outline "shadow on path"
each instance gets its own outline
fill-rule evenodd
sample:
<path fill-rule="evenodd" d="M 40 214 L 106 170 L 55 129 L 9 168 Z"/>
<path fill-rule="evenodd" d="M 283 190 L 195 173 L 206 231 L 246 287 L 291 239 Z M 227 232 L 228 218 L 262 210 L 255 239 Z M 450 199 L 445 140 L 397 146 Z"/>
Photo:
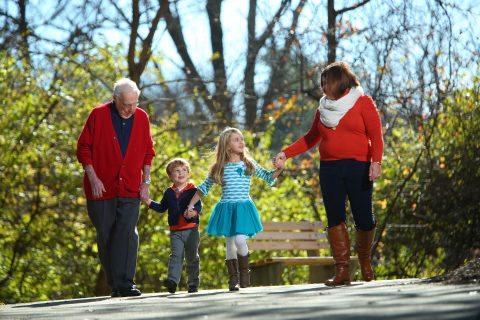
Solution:
<path fill-rule="evenodd" d="M 85 298 L 73 300 L 67 300 L 55 301 L 42 303 L 22 304 L 24 305 L 13 306 L 10 308 L 33 308 L 48 307 L 64 305 L 77 304 L 81 303 L 96 302 L 111 299 L 110 297 L 95 297 L 91 298 Z"/>

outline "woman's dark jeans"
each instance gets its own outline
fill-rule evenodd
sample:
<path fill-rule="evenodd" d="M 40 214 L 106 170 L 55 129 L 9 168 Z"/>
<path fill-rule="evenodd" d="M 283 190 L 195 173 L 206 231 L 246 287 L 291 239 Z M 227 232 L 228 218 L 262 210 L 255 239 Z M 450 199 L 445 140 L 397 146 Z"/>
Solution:
<path fill-rule="evenodd" d="M 341 223 L 346 221 L 346 198 L 348 197 L 356 228 L 360 230 L 367 231 L 372 230 L 375 226 L 375 219 L 372 210 L 372 196 L 373 182 L 369 180 L 369 172 L 370 162 L 364 162 L 351 159 L 327 161 L 321 161 L 320 168 L 320 185 L 328 221 L 328 227 L 333 227 Z"/>

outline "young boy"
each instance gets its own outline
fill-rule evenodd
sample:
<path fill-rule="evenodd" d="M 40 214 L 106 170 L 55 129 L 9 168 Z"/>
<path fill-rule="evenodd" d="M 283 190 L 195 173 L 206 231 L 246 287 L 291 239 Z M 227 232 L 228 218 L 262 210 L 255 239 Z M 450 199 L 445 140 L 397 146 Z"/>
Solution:
<path fill-rule="evenodd" d="M 158 203 L 150 199 L 144 199 L 144 202 L 152 209 L 158 212 L 162 213 L 168 210 L 168 221 L 170 229 L 170 234 L 171 252 L 168 265 L 168 277 L 163 281 L 169 293 L 175 293 L 178 284 L 180 280 L 182 270 L 183 258 L 185 255 L 187 265 L 188 283 L 188 292 L 193 293 L 198 291 L 199 281 L 199 257 L 198 250 L 200 237 L 198 229 L 199 219 L 199 214 L 201 211 L 201 200 L 194 205 L 195 210 L 185 215 L 184 214 L 191 199 L 198 189 L 193 184 L 189 182 L 190 170 L 189 164 L 185 159 L 179 158 L 175 158 L 168 163 L 166 167 L 166 171 L 173 184 L 165 190 L 162 200 Z"/>

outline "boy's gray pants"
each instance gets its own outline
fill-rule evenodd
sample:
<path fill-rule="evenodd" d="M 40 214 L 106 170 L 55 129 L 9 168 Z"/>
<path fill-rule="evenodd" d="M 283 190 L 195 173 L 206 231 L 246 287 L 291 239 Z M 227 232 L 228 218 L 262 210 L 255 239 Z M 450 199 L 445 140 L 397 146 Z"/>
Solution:
<path fill-rule="evenodd" d="M 138 234 L 136 226 L 139 218 L 139 214 L 140 198 L 117 198 L 105 200 L 87 200 L 87 208 L 88 214 L 97 232 L 97 243 L 100 260 L 107 277 L 107 281 L 110 287 L 114 289 L 130 288 L 134 284 L 134 280 L 139 242 Z"/>
<path fill-rule="evenodd" d="M 199 287 L 199 256 L 198 252 L 200 236 L 199 235 L 198 227 L 190 229 L 174 231 L 170 231 L 171 255 L 170 253 L 168 268 L 168 278 L 178 284 L 180 281 L 184 256 L 186 261 L 186 267 L 188 278 L 188 286 Z"/>

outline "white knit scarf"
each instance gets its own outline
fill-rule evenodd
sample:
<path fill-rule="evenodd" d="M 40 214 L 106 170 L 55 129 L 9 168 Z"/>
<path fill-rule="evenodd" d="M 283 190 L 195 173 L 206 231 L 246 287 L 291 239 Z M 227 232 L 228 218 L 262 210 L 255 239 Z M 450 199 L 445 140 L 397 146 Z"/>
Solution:
<path fill-rule="evenodd" d="M 349 92 L 344 96 L 336 100 L 331 100 L 326 98 L 324 95 L 320 100 L 318 109 L 320 113 L 320 120 L 326 127 L 333 128 L 337 126 L 339 122 L 342 118 L 355 104 L 358 99 L 359 98 L 364 95 L 363 87 L 359 86 L 357 87 L 351 88 Z"/>

